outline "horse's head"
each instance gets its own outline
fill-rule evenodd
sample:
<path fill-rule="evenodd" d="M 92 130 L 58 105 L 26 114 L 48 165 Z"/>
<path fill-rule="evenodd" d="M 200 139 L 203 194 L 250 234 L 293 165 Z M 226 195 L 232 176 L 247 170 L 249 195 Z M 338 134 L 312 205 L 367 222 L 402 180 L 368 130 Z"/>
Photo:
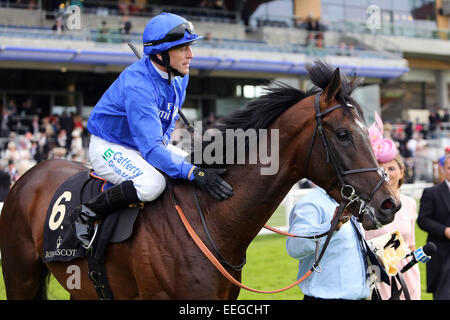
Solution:
<path fill-rule="evenodd" d="M 315 127 L 306 167 L 308 178 L 325 189 L 336 201 L 348 203 L 348 208 L 351 213 L 359 218 L 366 230 L 375 229 L 393 221 L 395 213 L 400 209 L 401 204 L 387 182 L 387 174 L 380 168 L 372 150 L 367 129 L 364 124 L 364 119 L 359 104 L 350 96 L 360 79 L 354 79 L 350 83 L 344 75 L 340 75 L 339 69 L 334 70 L 328 65 L 320 61 L 312 66 L 308 66 L 309 75 L 316 86 L 323 90 L 308 101 L 314 101 L 315 119 L 311 126 Z M 329 164 L 326 166 L 320 165 L 325 161 Z"/>

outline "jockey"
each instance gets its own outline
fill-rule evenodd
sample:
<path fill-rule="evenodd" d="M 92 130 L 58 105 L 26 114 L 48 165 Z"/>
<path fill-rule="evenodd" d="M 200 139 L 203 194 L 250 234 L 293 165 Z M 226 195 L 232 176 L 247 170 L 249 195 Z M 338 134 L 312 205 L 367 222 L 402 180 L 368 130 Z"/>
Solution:
<path fill-rule="evenodd" d="M 203 38 L 194 33 L 193 24 L 176 14 L 163 13 L 150 19 L 143 33 L 144 57 L 125 69 L 106 91 L 93 109 L 88 121 L 87 128 L 91 134 L 89 149 L 89 155 L 92 166 L 98 175 L 115 185 L 75 209 L 75 227 L 76 235 L 83 245 L 87 247 L 93 232 L 93 224 L 112 211 L 127 207 L 130 203 L 142 201 L 154 201 L 164 190 L 166 185 L 165 178 L 159 171 L 174 179 L 184 179 L 192 182 L 202 189 L 208 191 L 217 201 L 232 197 L 232 187 L 220 177 L 226 170 L 199 168 L 183 160 L 187 153 L 169 143 L 176 121 L 179 117 L 178 110 L 184 102 L 189 78 L 189 64 L 193 57 L 191 45 L 195 40 Z"/>

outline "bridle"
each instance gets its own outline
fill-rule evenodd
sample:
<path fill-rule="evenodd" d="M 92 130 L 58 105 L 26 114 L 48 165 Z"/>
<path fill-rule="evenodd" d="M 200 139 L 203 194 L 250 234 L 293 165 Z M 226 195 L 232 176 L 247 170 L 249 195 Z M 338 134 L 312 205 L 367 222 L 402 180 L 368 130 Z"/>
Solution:
<path fill-rule="evenodd" d="M 333 234 L 346 207 L 353 203 L 360 202 L 360 207 L 357 219 L 361 219 L 361 214 L 376 192 L 381 186 L 383 182 L 387 181 L 389 176 L 382 168 L 367 168 L 348 170 L 343 170 L 336 155 L 336 151 L 331 146 L 330 142 L 325 134 L 322 122 L 322 117 L 340 108 L 345 107 L 353 108 L 352 104 L 338 104 L 327 108 L 324 112 L 320 112 L 320 105 L 319 101 L 322 91 L 315 96 L 315 115 L 316 123 L 312 139 L 309 148 L 305 169 L 308 168 L 313 146 L 314 146 L 317 134 L 321 137 L 322 143 L 327 156 L 327 162 L 331 163 L 336 172 L 337 178 L 341 185 L 341 194 L 342 198 L 336 213 L 331 222 L 331 226 L 329 231 L 319 235 L 311 236 L 302 236 L 285 233 L 271 227 L 264 226 L 273 231 L 289 236 L 316 240 L 316 250 L 315 261 L 312 267 L 299 280 L 284 288 L 271 291 L 264 291 L 250 288 L 235 280 L 222 265 L 224 264 L 235 271 L 240 271 L 244 266 L 246 261 L 245 257 L 240 265 L 235 266 L 229 263 L 220 253 L 208 230 L 204 216 L 194 188 L 194 194 L 197 210 L 199 214 L 206 234 L 216 254 L 212 254 L 190 225 L 176 200 L 172 184 L 168 184 L 175 207 L 186 229 L 199 248 L 216 268 L 231 282 L 235 285 L 250 291 L 261 293 L 274 293 L 283 291 L 297 285 L 311 275 L 315 271 L 319 273 L 321 269 L 319 264 L 324 254 Z M 350 174 L 360 173 L 375 172 L 380 174 L 381 178 L 371 192 L 367 200 L 362 199 L 356 192 L 355 188 L 352 185 L 345 182 L 344 177 Z M 319 251 L 320 245 L 319 238 L 327 236 L 321 251 Z M 377 227 L 382 225 L 374 218 Z"/>
<path fill-rule="evenodd" d="M 384 182 L 389 180 L 389 176 L 383 168 L 365 168 L 349 170 L 343 170 L 337 157 L 335 149 L 331 147 L 331 145 L 325 133 L 322 122 L 322 118 L 333 111 L 343 107 L 354 108 L 354 106 L 350 104 L 338 104 L 330 107 L 320 113 L 320 98 L 322 91 L 315 96 L 315 117 L 316 121 L 313 136 L 309 148 L 305 168 L 306 171 L 309 167 L 311 154 L 317 135 L 319 135 L 322 141 L 322 144 L 325 150 L 327 163 L 331 163 L 336 173 L 337 179 L 341 186 L 341 194 L 343 201 L 348 202 L 346 206 L 359 202 L 360 204 L 359 212 L 357 217 L 359 222 L 361 222 L 362 214 L 365 210 L 367 205 Z M 352 185 L 345 182 L 344 177 L 351 174 L 362 173 L 366 172 L 377 172 L 381 177 L 369 195 L 367 199 L 365 199 L 356 193 L 355 189 Z M 378 228 L 383 225 L 373 216 L 374 220 Z"/>

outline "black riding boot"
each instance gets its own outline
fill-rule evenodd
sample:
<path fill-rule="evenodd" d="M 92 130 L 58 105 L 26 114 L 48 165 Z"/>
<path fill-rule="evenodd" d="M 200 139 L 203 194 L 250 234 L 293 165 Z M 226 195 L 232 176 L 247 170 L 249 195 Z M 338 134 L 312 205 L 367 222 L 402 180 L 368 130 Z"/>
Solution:
<path fill-rule="evenodd" d="M 127 207 L 130 203 L 139 202 L 136 190 L 131 180 L 127 180 L 106 190 L 84 204 L 75 208 L 73 214 L 77 214 L 77 217 L 74 223 L 76 235 L 79 240 L 85 248 L 88 248 L 94 231 L 94 223 L 106 217 L 110 213 Z"/>

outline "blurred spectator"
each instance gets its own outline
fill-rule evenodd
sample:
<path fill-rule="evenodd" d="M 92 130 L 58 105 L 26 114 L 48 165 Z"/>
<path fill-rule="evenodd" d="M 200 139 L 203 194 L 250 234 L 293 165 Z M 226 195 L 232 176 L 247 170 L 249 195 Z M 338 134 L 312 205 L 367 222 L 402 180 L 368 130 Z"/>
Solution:
<path fill-rule="evenodd" d="M 410 121 L 406 121 L 406 125 L 404 130 L 407 141 L 408 140 L 412 139 L 413 135 L 413 133 L 412 122 Z"/>
<path fill-rule="evenodd" d="M 73 137 L 69 155 L 70 160 L 74 161 L 83 162 L 84 162 L 85 158 L 85 152 L 83 146 L 83 141 L 81 135 L 81 130 L 78 128 L 74 130 L 73 131 L 71 135 Z"/>
<path fill-rule="evenodd" d="M 29 151 L 31 147 L 31 144 L 30 139 L 23 135 L 20 135 L 18 138 L 18 143 L 17 145 L 21 160 L 26 160 L 30 159 L 30 155 Z"/>
<path fill-rule="evenodd" d="M 63 32 L 64 30 L 64 23 L 63 25 L 65 15 L 66 13 L 65 3 L 63 2 L 61 3 L 60 3 L 58 8 L 55 13 L 55 22 L 52 28 L 55 31 L 59 34 Z"/>
<path fill-rule="evenodd" d="M 212 40 L 212 36 L 210 32 L 207 32 L 204 37 L 204 40 L 208 41 Z"/>
<path fill-rule="evenodd" d="M 9 192 L 11 183 L 10 176 L 7 172 L 3 171 L 0 171 L 0 202 L 4 202 L 8 193 Z"/>
<path fill-rule="evenodd" d="M 416 149 L 416 155 L 415 159 L 414 168 L 416 180 L 427 181 L 433 181 L 433 161 L 432 156 L 430 153 L 428 144 L 425 142 L 423 142 L 422 147 Z"/>
<path fill-rule="evenodd" d="M 218 0 L 214 1 L 214 3 L 213 8 L 217 10 L 225 10 L 227 9 L 225 5 L 223 0 Z"/>
<path fill-rule="evenodd" d="M 107 23 L 104 19 L 101 24 L 103 24 L 102 25 L 98 31 L 98 35 L 96 41 L 99 42 L 109 42 L 110 40 L 109 27 L 108 29 Z"/>
<path fill-rule="evenodd" d="M 122 18 L 122 20 L 119 27 L 121 35 L 122 34 L 129 34 L 132 27 L 132 25 L 131 21 L 129 21 L 128 17 L 124 15 Z"/>
<path fill-rule="evenodd" d="M 44 131 L 47 136 L 51 136 L 55 134 L 55 132 L 54 128 L 50 122 L 50 117 L 46 117 L 42 119 L 42 125 L 44 129 Z"/>
<path fill-rule="evenodd" d="M 32 131 L 33 127 L 32 126 L 32 119 L 31 117 L 38 114 L 38 112 L 34 106 L 32 104 L 32 100 L 29 98 L 23 102 L 21 107 L 18 110 L 18 115 L 24 118 L 20 120 L 22 125 L 26 127 L 26 131 Z"/>
<path fill-rule="evenodd" d="M 31 160 L 24 159 L 20 161 L 19 162 L 17 165 L 17 175 L 16 182 L 24 173 L 30 169 L 35 165 L 36 165 L 36 162 Z"/>
<path fill-rule="evenodd" d="M 69 149 L 72 141 L 72 136 L 71 134 L 74 128 L 74 123 L 73 118 L 67 111 L 63 111 L 60 121 L 61 128 L 65 130 L 66 134 L 66 145 L 60 145 L 66 148 Z"/>
<path fill-rule="evenodd" d="M 450 223 L 449 225 L 450 210 L 448 203 L 450 196 L 450 155 L 447 155 L 444 164 L 445 181 L 432 187 L 424 189 L 422 196 L 420 200 L 419 214 L 417 222 L 419 227 L 428 233 L 427 242 L 432 242 L 437 246 L 437 250 L 430 261 L 426 265 L 426 274 L 427 292 L 432 292 L 434 300 L 450 300 Z"/>
<path fill-rule="evenodd" d="M 393 139 L 392 134 L 393 128 L 391 124 L 389 123 L 385 123 L 384 126 L 384 138 L 391 139 Z"/>
<path fill-rule="evenodd" d="M 31 158 L 32 159 L 38 163 L 42 161 L 43 159 L 39 144 L 37 140 L 36 139 L 32 139 L 34 140 L 31 140 L 30 154 Z"/>
<path fill-rule="evenodd" d="M 32 104 L 32 100 L 31 98 L 27 98 L 22 104 L 21 108 L 18 109 L 18 115 L 23 116 L 29 116 L 38 114 L 37 110 L 36 109 Z"/>
<path fill-rule="evenodd" d="M 323 28 L 321 24 L 320 23 L 319 19 L 314 19 L 311 14 L 310 14 L 306 20 L 305 27 L 308 32 L 309 30 L 308 39 L 308 44 L 313 41 L 313 45 L 320 48 L 322 47 L 323 33 Z"/>
<path fill-rule="evenodd" d="M 5 109 L 6 109 L 6 111 L 10 116 L 14 116 L 17 115 L 17 108 L 15 100 L 13 100 L 11 99 L 8 103 Z"/>
<path fill-rule="evenodd" d="M 36 5 L 36 0 L 29 0 L 28 3 L 28 9 L 31 10 L 35 9 Z"/>
<path fill-rule="evenodd" d="M 118 3 L 119 11 L 120 13 L 124 15 L 128 15 L 129 13 L 129 8 L 128 10 L 129 4 L 127 0 L 119 0 L 119 5 Z"/>
<path fill-rule="evenodd" d="M 48 155 L 48 159 L 64 159 L 67 152 L 65 148 L 59 147 L 55 147 L 51 148 Z"/>
<path fill-rule="evenodd" d="M 353 46 L 352 44 L 350 45 L 349 46 L 347 54 L 349 56 L 354 56 L 356 55 L 355 50 L 354 44 Z"/>
<path fill-rule="evenodd" d="M 10 114 L 7 110 L 6 108 L 2 108 L 2 116 L 0 120 L 0 137 L 8 137 L 13 125 L 12 120 Z"/>
<path fill-rule="evenodd" d="M 128 7 L 130 14 L 133 14 L 138 13 L 144 9 L 145 5 L 144 3 L 135 2 L 131 2 Z"/>
<path fill-rule="evenodd" d="M 339 47 L 337 51 L 337 55 L 340 56 L 346 56 L 347 54 L 347 47 L 345 43 L 346 42 L 340 42 L 339 45 Z"/>
<path fill-rule="evenodd" d="M 450 155 L 450 146 L 447 146 L 444 150 L 444 155 L 439 159 L 438 164 L 438 176 L 439 174 L 438 181 L 439 183 L 443 181 L 444 181 L 445 177 L 444 165 L 445 163 L 445 158 Z"/>
<path fill-rule="evenodd" d="M 442 119 L 442 123 L 444 123 L 442 130 L 450 130 L 450 120 L 449 109 L 447 108 L 445 109 L 444 110 L 444 114 Z"/>
<path fill-rule="evenodd" d="M 21 159 L 21 155 L 19 151 L 16 146 L 16 144 L 14 141 L 10 141 L 7 146 L 7 148 L 4 153 L 3 158 L 14 164 L 15 164 Z"/>
<path fill-rule="evenodd" d="M 366 239 L 368 240 L 397 231 L 400 233 L 404 241 L 406 253 L 414 252 L 415 248 L 415 224 L 417 217 L 417 202 L 412 198 L 401 193 L 400 188 L 403 184 L 405 180 L 405 166 L 399 154 L 394 155 L 393 153 L 389 154 L 387 152 L 376 155 L 379 165 L 384 168 L 390 177 L 389 184 L 396 195 L 401 201 L 402 205 L 401 209 L 396 213 L 394 220 L 390 223 L 377 230 L 365 231 Z M 410 294 L 411 300 L 420 300 L 421 295 L 420 284 L 420 274 L 419 267 L 417 264 L 414 268 L 403 274 L 404 280 Z M 392 287 L 384 283 L 377 283 L 377 287 L 383 300 L 387 300 L 391 297 Z M 400 271 L 408 262 L 408 260 L 402 260 L 395 266 Z M 400 300 L 405 300 L 404 294 L 401 294 Z M 390 282 L 396 281 L 393 277 Z"/>
<path fill-rule="evenodd" d="M 421 123 L 420 122 L 418 118 L 416 118 L 416 123 L 414 131 L 417 133 L 422 133 L 423 138 L 425 136 L 423 132 L 424 128 L 423 124 Z"/>
<path fill-rule="evenodd" d="M 74 125 L 74 129 L 78 128 L 81 129 L 82 133 L 84 131 L 84 127 L 82 121 L 82 119 L 80 115 L 74 115 L 73 117 Z"/>
<path fill-rule="evenodd" d="M 241 12 L 241 18 L 244 23 L 245 27 L 245 32 L 247 32 L 247 33 L 252 31 L 252 28 L 251 28 L 249 23 L 251 14 L 250 10 L 248 6 L 249 5 L 244 5 L 244 6 Z"/>
<path fill-rule="evenodd" d="M 397 141 L 399 144 L 398 148 L 400 153 L 403 158 L 408 158 L 410 157 L 410 153 L 406 145 L 407 145 L 408 140 L 404 131 L 402 131 L 404 130 L 400 131 L 397 137 Z"/>
<path fill-rule="evenodd" d="M 437 139 L 436 132 L 435 132 L 441 122 L 440 115 L 433 109 L 429 111 L 429 130 L 432 139 Z"/>
<path fill-rule="evenodd" d="M 57 137 L 57 144 L 59 147 L 63 147 L 66 148 L 66 144 L 67 138 L 66 130 L 64 129 L 62 129 L 58 132 Z"/>
<path fill-rule="evenodd" d="M 10 185 L 14 184 L 15 182 L 18 178 L 18 174 L 17 170 L 13 161 L 8 161 L 8 165 L 6 169 L 5 167 L 5 172 L 7 172 L 10 178 Z"/>
<path fill-rule="evenodd" d="M 416 153 L 419 148 L 420 150 L 425 147 L 426 143 L 426 142 L 423 138 L 421 133 L 414 133 L 412 139 L 408 140 L 407 144 L 407 148 L 412 157 L 416 157 Z"/>
<path fill-rule="evenodd" d="M 37 115 L 36 114 L 33 118 L 31 128 L 32 126 L 32 130 L 31 131 L 33 135 L 37 135 L 39 133 L 40 127 L 39 120 L 39 116 Z"/>

